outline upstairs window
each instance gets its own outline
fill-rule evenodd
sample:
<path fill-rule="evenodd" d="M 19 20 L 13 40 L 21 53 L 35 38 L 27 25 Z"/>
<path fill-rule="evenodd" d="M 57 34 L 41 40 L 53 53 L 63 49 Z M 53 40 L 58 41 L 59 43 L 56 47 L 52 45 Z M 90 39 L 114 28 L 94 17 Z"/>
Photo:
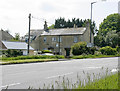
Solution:
<path fill-rule="evenodd" d="M 74 36 L 74 43 L 78 42 L 78 37 L 76 36 Z"/>
<path fill-rule="evenodd" d="M 44 38 L 44 42 L 46 42 L 47 38 L 45 36 Z"/>
<path fill-rule="evenodd" d="M 56 37 L 52 37 L 52 41 L 55 42 L 56 42 Z"/>

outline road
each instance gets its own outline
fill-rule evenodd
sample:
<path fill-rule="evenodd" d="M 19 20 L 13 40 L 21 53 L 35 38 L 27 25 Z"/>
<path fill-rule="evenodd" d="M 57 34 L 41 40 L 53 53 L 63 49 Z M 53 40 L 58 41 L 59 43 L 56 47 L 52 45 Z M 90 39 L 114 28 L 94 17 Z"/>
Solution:
<path fill-rule="evenodd" d="M 2 79 L 2 82 L 2 86 L 0 88 L 6 88 L 8 86 L 9 89 L 28 89 L 29 86 L 37 89 L 40 88 L 38 87 L 43 88 L 44 82 L 46 86 L 47 86 L 52 83 L 54 84 L 54 81 L 59 80 L 61 80 L 64 76 L 69 79 L 70 79 L 71 83 L 77 82 L 76 81 L 78 77 L 76 76 L 79 75 L 82 80 L 85 76 L 84 71 L 85 73 L 96 74 L 101 73 L 101 74 L 105 72 L 107 67 L 111 72 L 117 71 L 116 70 L 118 66 L 118 57 L 113 57 L 111 58 L 105 58 L 87 59 L 75 59 L 64 61 L 52 62 L 36 63 L 24 64 L 6 65 L 0 66 L 1 68 L 2 66 L 2 74 L 0 72 L 0 75 L 2 75 L 2 78 L 0 81 L 0 83 Z"/>

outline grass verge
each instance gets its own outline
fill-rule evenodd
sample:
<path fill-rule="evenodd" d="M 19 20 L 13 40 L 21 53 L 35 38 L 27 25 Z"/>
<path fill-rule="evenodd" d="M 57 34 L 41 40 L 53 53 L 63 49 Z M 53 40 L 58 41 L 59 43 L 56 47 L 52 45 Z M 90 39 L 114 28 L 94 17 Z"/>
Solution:
<path fill-rule="evenodd" d="M 2 57 L 2 60 L 19 60 L 32 59 L 63 59 L 65 57 L 62 55 L 55 55 L 51 56 L 45 55 L 39 55 L 35 56 L 37 55 L 34 55 L 30 56 L 24 56 L 10 57 Z"/>
<path fill-rule="evenodd" d="M 54 61 L 58 61 L 58 59 L 27 59 L 23 60 L 4 60 L 0 63 L 3 65 L 12 64 L 17 64 L 28 63 L 41 62 L 45 62 Z"/>
<path fill-rule="evenodd" d="M 78 85 L 80 86 L 76 89 L 118 89 L 118 73 L 108 76 L 104 77 L 106 78 L 101 78 L 101 79 L 94 81 L 96 82 L 91 82 L 84 86 Z"/>
<path fill-rule="evenodd" d="M 74 59 L 79 59 L 92 58 L 99 58 L 112 57 L 118 57 L 118 55 L 81 55 L 77 56 L 72 56 L 69 58 Z"/>

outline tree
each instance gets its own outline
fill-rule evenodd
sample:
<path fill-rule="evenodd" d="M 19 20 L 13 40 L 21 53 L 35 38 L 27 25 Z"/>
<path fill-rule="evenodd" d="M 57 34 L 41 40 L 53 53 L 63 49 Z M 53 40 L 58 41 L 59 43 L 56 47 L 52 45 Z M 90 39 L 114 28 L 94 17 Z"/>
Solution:
<path fill-rule="evenodd" d="M 19 33 L 15 33 L 15 40 L 20 40 L 20 34 Z"/>
<path fill-rule="evenodd" d="M 119 34 L 120 27 L 118 26 L 120 15 L 116 13 L 114 14 L 112 14 L 106 17 L 100 25 L 99 28 L 97 36 L 93 39 L 95 39 L 95 45 L 102 47 L 106 46 L 117 47 L 115 46 L 120 45 L 119 39 L 120 40 L 118 33 Z"/>
<path fill-rule="evenodd" d="M 89 22 L 90 23 L 92 27 L 91 26 L 92 30 L 93 34 L 94 32 L 94 31 L 96 27 L 96 26 L 95 22 L 92 22 L 92 24 L 90 19 L 87 19 L 83 20 L 78 18 L 76 19 L 77 18 L 72 18 L 72 20 L 68 19 L 66 22 L 65 18 L 61 18 L 61 17 L 57 19 L 55 19 L 55 24 L 54 28 L 73 28 L 75 24 L 77 28 L 78 27 L 86 27 L 86 22 Z"/>
<path fill-rule="evenodd" d="M 54 29 L 54 25 L 55 26 L 53 23 L 52 25 L 47 28 L 50 29 Z"/>

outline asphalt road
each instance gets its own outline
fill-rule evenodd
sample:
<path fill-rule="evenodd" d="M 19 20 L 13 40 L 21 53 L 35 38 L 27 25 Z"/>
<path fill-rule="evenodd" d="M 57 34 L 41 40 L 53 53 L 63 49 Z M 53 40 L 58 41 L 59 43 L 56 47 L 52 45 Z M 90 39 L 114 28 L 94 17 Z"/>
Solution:
<path fill-rule="evenodd" d="M 29 86 L 38 89 L 39 87 L 42 88 L 44 87 L 44 82 L 46 86 L 49 86 L 52 82 L 52 84 L 56 84 L 54 82 L 59 80 L 60 82 L 63 78 L 63 77 L 67 78 L 70 80 L 71 84 L 76 82 L 78 79 L 78 74 L 84 82 L 83 78 L 84 79 L 86 76 L 84 75 L 88 73 L 93 74 L 104 74 L 107 68 L 108 68 L 109 72 L 113 72 L 114 73 L 118 67 L 118 57 L 113 57 L 111 58 L 105 58 L 87 59 L 77 59 L 64 61 L 52 62 L 36 63 L 24 64 L 6 65 L 0 66 L 0 70 L 2 70 L 2 72 L 0 72 L 0 77 L 2 74 L 2 78 L 0 78 L 0 82 L 2 82 L 2 84 L 0 87 L 0 89 L 5 88 L 8 86 L 9 89 L 28 89 Z M 92 75 L 91 78 L 92 80 Z"/>

